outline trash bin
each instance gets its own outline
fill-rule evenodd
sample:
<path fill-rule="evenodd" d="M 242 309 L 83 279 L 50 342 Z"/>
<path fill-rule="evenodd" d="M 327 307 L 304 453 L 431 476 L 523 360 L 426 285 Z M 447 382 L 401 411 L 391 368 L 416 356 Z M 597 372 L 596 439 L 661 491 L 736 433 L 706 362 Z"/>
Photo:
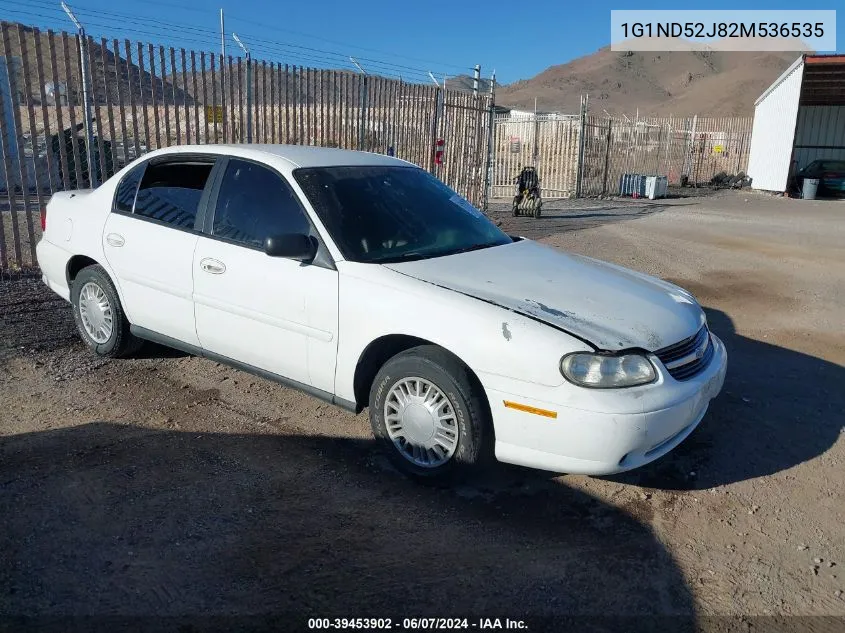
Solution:
<path fill-rule="evenodd" d="M 803 183 L 802 198 L 808 200 L 815 200 L 819 183 L 819 179 L 804 178 Z"/>

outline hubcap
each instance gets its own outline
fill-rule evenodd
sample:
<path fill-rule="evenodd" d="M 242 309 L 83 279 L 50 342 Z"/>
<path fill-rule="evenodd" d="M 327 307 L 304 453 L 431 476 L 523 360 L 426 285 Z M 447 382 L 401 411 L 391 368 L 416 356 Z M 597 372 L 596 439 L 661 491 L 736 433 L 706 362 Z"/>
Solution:
<path fill-rule="evenodd" d="M 416 377 L 408 377 L 400 380 L 392 386 L 385 401 L 384 414 L 387 432 L 397 449 L 404 458 L 418 466 L 432 468 L 445 464 L 453 456 L 458 444 L 458 428 L 454 406 L 440 389 L 432 383 L 424 379 Z"/>
<path fill-rule="evenodd" d="M 82 324 L 86 332 L 96 343 L 101 344 L 106 342 L 110 339 L 113 329 L 113 311 L 107 296 L 101 287 L 93 282 L 87 282 L 81 289 L 79 300 L 79 312 Z"/>

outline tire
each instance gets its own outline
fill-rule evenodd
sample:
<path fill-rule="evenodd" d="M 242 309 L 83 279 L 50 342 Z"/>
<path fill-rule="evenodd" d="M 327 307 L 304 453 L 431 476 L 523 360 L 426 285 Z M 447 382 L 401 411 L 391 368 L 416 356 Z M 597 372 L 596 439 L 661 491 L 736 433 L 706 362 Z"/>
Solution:
<path fill-rule="evenodd" d="M 467 367 L 451 354 L 436 346 L 426 345 L 413 348 L 395 356 L 385 363 L 376 376 L 370 391 L 369 404 L 370 421 L 377 443 L 398 470 L 416 479 L 435 482 L 451 482 L 472 472 L 480 472 L 481 466 L 491 461 L 493 453 L 493 428 L 488 404 L 481 388 Z M 454 431 L 454 446 L 450 455 L 443 463 L 437 463 L 449 449 L 443 446 L 423 451 L 421 445 L 409 441 L 402 433 L 425 435 L 430 431 L 425 425 L 434 418 L 422 414 L 423 424 L 414 427 L 414 419 L 397 413 L 391 422 L 392 436 L 385 413 L 397 411 L 396 389 L 402 390 L 415 382 L 418 390 L 412 397 L 435 396 L 425 385 L 433 386 L 444 398 L 436 408 L 442 416 L 453 419 L 447 426 Z M 445 427 L 437 428 L 435 423 L 429 443 L 437 436 L 448 445 L 451 437 Z M 412 401 L 412 416 L 430 411 L 417 401 Z M 433 462 L 426 465 L 419 463 L 426 458 Z M 396 424 L 404 425 L 403 429 L 396 431 Z"/>
<path fill-rule="evenodd" d="M 71 298 L 74 320 L 83 342 L 98 356 L 115 358 L 130 355 L 138 350 L 143 342 L 130 333 L 130 324 L 125 315 L 114 285 L 105 270 L 100 265 L 92 265 L 81 270 L 73 281 L 71 289 Z M 105 329 L 97 329 L 96 325 L 108 323 L 109 317 L 111 328 L 107 333 Z M 108 306 L 105 310 L 83 306 L 93 303 Z M 88 330 L 92 328 L 98 330 L 93 334 Z"/>
<path fill-rule="evenodd" d="M 535 203 L 533 217 L 536 219 L 540 218 L 541 214 L 542 203 L 540 199 L 539 198 L 535 200 Z"/>

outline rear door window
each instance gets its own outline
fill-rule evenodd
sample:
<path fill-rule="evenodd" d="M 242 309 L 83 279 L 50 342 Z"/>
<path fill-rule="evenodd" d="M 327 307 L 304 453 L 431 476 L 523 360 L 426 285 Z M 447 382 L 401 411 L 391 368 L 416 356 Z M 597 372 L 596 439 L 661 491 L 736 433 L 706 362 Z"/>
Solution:
<path fill-rule="evenodd" d="M 134 206 L 134 214 L 181 229 L 193 229 L 202 195 L 213 166 L 213 162 L 167 162 L 148 165 L 139 186 Z"/>

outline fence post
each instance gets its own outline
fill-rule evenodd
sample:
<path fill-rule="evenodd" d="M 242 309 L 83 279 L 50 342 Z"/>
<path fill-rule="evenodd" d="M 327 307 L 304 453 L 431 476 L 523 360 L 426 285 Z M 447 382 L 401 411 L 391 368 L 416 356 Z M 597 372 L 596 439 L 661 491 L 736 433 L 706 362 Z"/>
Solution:
<path fill-rule="evenodd" d="M 252 65 L 251 52 L 246 52 L 246 106 L 247 110 L 246 115 L 247 139 L 247 143 L 252 143 L 252 103 L 253 99 L 252 78 Z"/>
<path fill-rule="evenodd" d="M 252 65 L 251 52 L 240 39 L 234 31 L 232 34 L 234 40 L 238 44 L 245 54 L 246 66 L 246 143 L 252 143 L 252 83 L 251 79 L 252 71 Z M 222 18 L 222 9 L 221 11 L 221 20 Z"/>
<path fill-rule="evenodd" d="M 661 123 L 658 128 L 658 140 L 657 147 L 655 175 L 660 175 L 660 165 L 661 151 L 663 136 L 663 132 L 665 124 Z"/>
<path fill-rule="evenodd" d="M 95 169 L 93 138 L 92 120 L 90 106 L 90 81 L 88 63 L 88 40 L 84 28 L 67 5 L 62 1 L 61 6 L 78 30 L 77 37 L 79 42 L 80 60 L 80 65 L 83 99 L 83 112 L 89 180 L 89 186 L 94 189 L 97 185 Z"/>
<path fill-rule="evenodd" d="M 429 147 L 429 172 L 436 175 L 437 167 L 435 160 L 437 137 L 438 129 L 441 113 L 441 96 L 442 92 L 439 86 L 435 90 L 435 106 L 432 120 L 430 144 Z M 445 95 L 443 97 L 445 100 Z"/>
<path fill-rule="evenodd" d="M 366 133 L 366 122 L 368 106 L 368 75 L 364 74 L 362 78 L 361 105 L 360 121 L 359 136 L 358 149 L 362 151 L 365 149 Z"/>
<path fill-rule="evenodd" d="M 584 165 L 584 154 L 585 142 L 586 122 L 587 104 L 583 94 L 581 97 L 580 116 L 579 139 L 577 162 L 576 188 L 575 197 L 580 199 L 582 191 L 582 184 Z"/>
<path fill-rule="evenodd" d="M 488 104 L 488 119 L 487 140 L 486 155 L 483 185 L 483 210 L 486 214 L 489 209 L 489 201 L 492 183 L 492 167 L 495 127 L 495 70 L 491 77 L 490 94 Z"/>
<path fill-rule="evenodd" d="M 368 105 L 368 85 L 366 72 L 356 59 L 352 57 L 349 58 L 361 73 L 362 79 L 360 93 L 361 102 L 359 115 L 360 115 L 358 134 L 358 150 L 363 152 L 366 127 L 366 113 Z"/>
<path fill-rule="evenodd" d="M 695 140 L 698 115 L 694 115 L 691 128 L 689 132 L 689 139 L 687 149 L 687 155 L 684 168 L 685 174 L 688 178 L 688 182 L 692 182 L 693 186 L 695 186 L 694 178 L 692 176 L 694 157 Z"/>
<path fill-rule="evenodd" d="M 606 147 L 604 165 L 604 169 L 602 191 L 602 196 L 607 195 L 607 184 L 609 168 L 609 158 L 611 143 L 611 137 L 612 119 L 608 119 L 608 124 L 606 138 Z"/>

